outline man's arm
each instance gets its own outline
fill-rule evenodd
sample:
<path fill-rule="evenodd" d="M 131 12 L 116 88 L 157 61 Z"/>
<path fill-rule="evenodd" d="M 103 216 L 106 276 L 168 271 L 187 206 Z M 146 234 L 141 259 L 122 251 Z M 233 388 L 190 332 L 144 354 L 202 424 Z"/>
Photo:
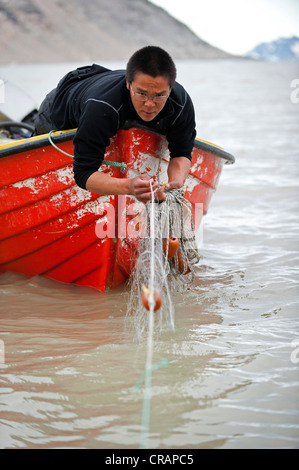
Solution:
<path fill-rule="evenodd" d="M 129 178 L 116 178 L 99 171 L 95 171 L 87 180 L 86 185 L 86 189 L 95 193 L 105 195 L 133 195 L 139 200 L 145 202 L 151 199 L 151 190 L 149 178 L 145 175 L 141 175 L 131 179 Z M 177 157 L 170 160 L 167 172 L 168 174 L 168 183 L 157 191 L 156 198 L 161 201 L 165 200 L 165 194 L 164 190 L 178 188 L 182 187 L 189 173 L 191 162 L 187 157 Z M 152 181 L 152 189 L 157 190 L 157 183 Z"/>
<path fill-rule="evenodd" d="M 175 157 L 170 160 L 168 168 L 168 183 L 166 186 L 167 189 L 180 188 L 182 187 L 189 173 L 191 165 L 191 161 L 185 157 Z"/>
<path fill-rule="evenodd" d="M 164 186 L 158 189 L 156 194 L 156 198 L 160 201 L 164 201 L 166 197 L 165 194 L 165 190 L 172 189 L 177 189 L 181 188 L 184 184 L 187 177 L 189 173 L 191 165 L 191 161 L 185 157 L 175 157 L 170 160 L 167 172 L 168 174 L 168 183 Z"/>
<path fill-rule="evenodd" d="M 133 195 L 139 200 L 145 202 L 151 199 L 151 194 L 150 179 L 145 175 L 141 175 L 131 179 L 129 178 L 116 178 L 99 171 L 96 171 L 88 177 L 86 184 L 86 189 L 95 193 L 105 195 Z M 157 187 L 157 183 L 152 181 L 152 187 L 154 191 Z"/>

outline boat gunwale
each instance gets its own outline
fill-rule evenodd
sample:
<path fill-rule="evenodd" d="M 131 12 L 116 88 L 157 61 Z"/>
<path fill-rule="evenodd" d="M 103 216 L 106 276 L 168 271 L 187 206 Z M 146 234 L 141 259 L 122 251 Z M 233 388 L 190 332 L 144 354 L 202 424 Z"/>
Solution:
<path fill-rule="evenodd" d="M 4 148 L 0 149 L 0 158 L 9 156 L 51 145 L 51 142 L 49 141 L 48 134 L 44 134 L 35 139 L 34 140 L 28 139 L 28 142 L 20 143 L 17 140 L 15 145 L 11 145 L 11 144 Z M 196 138 L 194 141 L 194 147 L 198 149 L 212 154 L 218 157 L 225 159 L 227 164 L 233 164 L 235 161 L 235 157 L 221 148 L 209 142 Z M 73 139 L 76 133 L 76 129 L 72 130 L 56 131 L 60 134 L 52 134 L 51 138 L 56 145 Z M 122 130 L 139 129 L 165 138 L 165 136 L 134 121 L 128 121 L 119 129 Z"/>

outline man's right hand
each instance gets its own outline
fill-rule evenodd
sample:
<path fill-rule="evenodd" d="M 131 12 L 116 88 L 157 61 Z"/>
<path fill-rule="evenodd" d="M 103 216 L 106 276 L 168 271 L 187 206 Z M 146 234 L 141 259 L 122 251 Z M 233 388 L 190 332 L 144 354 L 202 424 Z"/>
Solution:
<path fill-rule="evenodd" d="M 150 200 L 151 200 L 151 188 L 154 192 L 155 191 L 158 185 L 156 181 L 150 179 L 148 176 L 144 175 L 140 175 L 130 180 L 130 194 L 136 197 L 136 199 L 142 202 L 146 202 Z"/>
<path fill-rule="evenodd" d="M 146 175 L 140 175 L 134 178 L 117 178 L 100 171 L 95 171 L 88 179 L 86 183 L 86 189 L 95 193 L 103 195 L 130 195 L 135 196 L 137 200 L 145 203 L 151 199 L 151 185 L 154 192 L 157 189 L 158 183 L 152 179 L 150 184 L 150 178 Z"/>

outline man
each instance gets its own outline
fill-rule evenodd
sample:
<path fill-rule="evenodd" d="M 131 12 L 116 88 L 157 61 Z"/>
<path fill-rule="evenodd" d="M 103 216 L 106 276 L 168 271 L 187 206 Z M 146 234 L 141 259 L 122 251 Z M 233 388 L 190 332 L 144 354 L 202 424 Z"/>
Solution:
<path fill-rule="evenodd" d="M 168 53 L 159 47 L 146 46 L 133 54 L 127 65 L 126 71 L 120 70 L 112 71 L 95 64 L 90 67 L 83 67 L 69 73 L 59 83 L 57 88 L 48 94 L 42 105 L 36 120 L 36 133 L 40 134 L 54 129 L 59 130 L 77 128 L 74 140 L 74 175 L 76 183 L 83 188 L 99 194 L 132 195 L 144 202 L 151 199 L 150 181 L 146 175 L 140 175 L 133 179 L 112 177 L 98 170 L 104 158 L 106 148 L 110 143 L 110 139 L 127 120 L 137 121 L 145 126 L 166 136 L 170 153 L 170 160 L 168 168 L 168 184 L 156 191 L 156 199 L 161 201 L 165 199 L 165 190 L 182 187 L 189 172 L 191 161 L 191 154 L 196 134 L 193 104 L 189 96 L 182 86 L 176 82 L 176 67 Z M 156 181 L 152 189 L 157 189 Z"/>

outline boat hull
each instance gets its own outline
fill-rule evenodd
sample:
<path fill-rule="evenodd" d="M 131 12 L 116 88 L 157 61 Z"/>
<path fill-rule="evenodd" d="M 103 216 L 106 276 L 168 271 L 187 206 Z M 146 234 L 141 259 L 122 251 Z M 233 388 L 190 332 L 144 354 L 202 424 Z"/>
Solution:
<path fill-rule="evenodd" d="M 73 158 L 60 152 L 50 144 L 46 136 L 40 136 L 0 148 L 1 175 L 0 180 L 0 273 L 9 271 L 30 276 L 40 275 L 62 282 L 92 287 L 102 292 L 114 288 L 129 277 L 136 258 L 136 233 L 135 220 L 143 205 L 132 197 L 126 196 L 103 196 L 79 188 L 75 183 L 72 170 Z M 162 136 L 135 127 L 120 130 L 112 140 L 106 151 L 105 160 L 126 163 L 127 167 L 124 176 L 119 167 L 102 165 L 100 170 L 116 177 L 133 177 L 140 173 L 146 173 L 152 177 L 158 172 L 161 183 L 167 180 L 167 167 L 169 159 L 166 139 Z M 216 189 L 224 163 L 232 163 L 233 157 L 214 146 L 203 143 L 204 150 L 195 145 L 193 150 L 191 171 L 185 186 L 185 197 L 191 202 L 197 232 L 199 229 L 202 215 L 206 213 L 213 193 Z M 68 154 L 73 155 L 73 131 L 55 134 L 56 141 L 60 149 Z"/>

